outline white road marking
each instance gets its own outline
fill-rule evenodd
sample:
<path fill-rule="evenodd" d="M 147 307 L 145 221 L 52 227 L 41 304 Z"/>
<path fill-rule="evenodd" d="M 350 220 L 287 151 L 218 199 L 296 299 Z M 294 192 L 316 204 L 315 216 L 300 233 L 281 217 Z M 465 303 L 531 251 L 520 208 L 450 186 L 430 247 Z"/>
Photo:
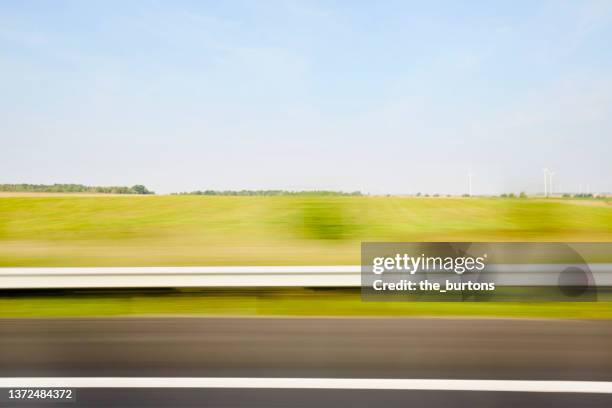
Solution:
<path fill-rule="evenodd" d="M 510 392 L 572 393 L 597 393 L 612 394 L 612 382 L 594 381 L 512 380 L 452 379 L 375 379 L 353 378 L 285 378 L 193 377 L 21 377 L 17 378 L 0 378 L 0 388 L 197 388 L 297 389 L 336 389 L 393 390 L 428 390 L 451 391 L 487 391 Z"/>

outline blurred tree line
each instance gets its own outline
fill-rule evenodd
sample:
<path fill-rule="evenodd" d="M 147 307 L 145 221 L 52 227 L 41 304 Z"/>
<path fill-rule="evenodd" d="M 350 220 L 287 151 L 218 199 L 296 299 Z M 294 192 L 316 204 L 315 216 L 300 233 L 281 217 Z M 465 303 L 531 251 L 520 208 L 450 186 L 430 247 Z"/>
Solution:
<path fill-rule="evenodd" d="M 54 184 L 50 185 L 40 184 L 0 184 L 0 192 L 24 192 L 57 193 L 90 193 L 113 194 L 154 194 L 154 192 L 149 190 L 143 185 L 135 185 L 131 187 L 123 186 L 88 186 L 80 184 Z"/>
<path fill-rule="evenodd" d="M 207 190 L 201 191 L 188 192 L 174 193 L 180 195 L 196 195 L 219 196 L 280 196 L 289 195 L 312 196 L 361 196 L 362 194 L 360 191 L 348 192 L 325 190 L 301 191 L 277 190 Z"/>

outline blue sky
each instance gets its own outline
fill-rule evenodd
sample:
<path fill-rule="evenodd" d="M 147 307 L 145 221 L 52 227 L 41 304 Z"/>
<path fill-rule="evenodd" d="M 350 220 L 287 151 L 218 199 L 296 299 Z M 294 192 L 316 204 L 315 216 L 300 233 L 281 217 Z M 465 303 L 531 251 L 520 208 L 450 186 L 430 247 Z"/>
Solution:
<path fill-rule="evenodd" d="M 279 188 L 360 190 L 373 193 L 464 193 L 467 188 L 467 173 L 471 168 L 475 193 L 498 193 L 508 191 L 543 191 L 542 167 L 553 168 L 555 189 L 571 190 L 612 191 L 612 2 L 550 1 L 466 2 L 348 1 L 149 2 L 3 1 L 0 5 L 0 182 L 74 182 L 96 185 L 127 185 L 142 183 L 159 192 L 205 189 Z"/>

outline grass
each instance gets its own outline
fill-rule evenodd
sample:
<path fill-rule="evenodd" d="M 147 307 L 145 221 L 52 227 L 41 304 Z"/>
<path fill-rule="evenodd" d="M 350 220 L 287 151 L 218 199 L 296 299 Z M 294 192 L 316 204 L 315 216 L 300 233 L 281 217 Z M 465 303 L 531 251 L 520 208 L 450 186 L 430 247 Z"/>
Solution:
<path fill-rule="evenodd" d="M 0 266 L 84 266 L 219 265 L 359 264 L 360 241 L 612 241 L 612 206 L 609 201 L 593 200 L 589 206 L 582 200 L 471 198 L 334 197 L 217 197 L 195 196 L 29 196 L 0 196 Z"/>
<path fill-rule="evenodd" d="M 0 266 L 104 266 L 189 265 L 266 265 L 359 264 L 361 241 L 595 241 L 612 242 L 612 204 L 607 200 L 463 198 L 333 197 L 103 196 L 56 195 L 0 195 Z M 0 297 L 0 317 L 110 316 L 141 315 L 223 315 L 406 316 L 446 316 L 612 318 L 611 301 L 570 303 L 566 302 L 524 303 L 362 302 L 358 294 L 344 291 L 311 291 L 304 288 L 271 292 L 238 292 L 208 293 L 181 291 L 160 294 L 125 292 L 112 294 L 66 293 L 58 295 L 3 293 Z"/>
<path fill-rule="evenodd" d="M 7 318 L 30 317 L 86 317 L 175 315 L 186 316 L 391 316 L 404 317 L 429 316 L 536 318 L 606 319 L 612 318 L 612 302 L 609 298 L 598 302 L 538 302 L 534 303 L 514 302 L 362 302 L 358 291 L 294 289 L 268 291 L 255 290 L 239 292 L 231 291 L 144 293 L 133 292 L 108 294 L 77 293 L 58 295 L 17 295 L 0 297 L 0 317 Z"/>

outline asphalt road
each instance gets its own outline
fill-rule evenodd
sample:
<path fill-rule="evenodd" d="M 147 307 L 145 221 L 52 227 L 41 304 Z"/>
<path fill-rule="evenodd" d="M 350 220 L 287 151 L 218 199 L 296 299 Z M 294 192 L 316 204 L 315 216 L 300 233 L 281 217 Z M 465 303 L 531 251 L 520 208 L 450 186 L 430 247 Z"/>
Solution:
<path fill-rule="evenodd" d="M 237 390 L 221 389 L 156 389 L 152 390 L 132 389 L 85 389 L 77 391 L 76 401 L 70 403 L 56 404 L 50 402 L 34 403 L 20 402 L 14 403 L 0 402 L 0 407 L 28 407 L 37 406 L 49 408 L 54 407 L 74 408 L 78 407 L 95 408 L 116 408 L 120 407 L 141 408 L 151 407 L 246 408 L 341 408 L 345 407 L 356 408 L 382 407 L 387 408 L 425 407 L 446 408 L 505 408 L 530 407 L 578 408 L 609 408 L 612 404 L 611 395 L 560 393 L 556 394 L 528 393 L 432 391 L 331 390 L 300 390 L 278 389 Z"/>
<path fill-rule="evenodd" d="M 612 321 L 565 320 L 378 318 L 106 318 L 102 319 L 0 319 L 0 377 L 73 377 L 84 376 L 107 377 L 302 377 L 488 379 L 612 381 Z M 98 389 L 78 390 L 78 406 L 267 406 L 372 406 L 382 399 L 386 406 L 404 406 L 411 402 L 426 406 L 612 406 L 611 395 L 591 394 L 433 391 L 216 389 L 114 390 Z"/>

